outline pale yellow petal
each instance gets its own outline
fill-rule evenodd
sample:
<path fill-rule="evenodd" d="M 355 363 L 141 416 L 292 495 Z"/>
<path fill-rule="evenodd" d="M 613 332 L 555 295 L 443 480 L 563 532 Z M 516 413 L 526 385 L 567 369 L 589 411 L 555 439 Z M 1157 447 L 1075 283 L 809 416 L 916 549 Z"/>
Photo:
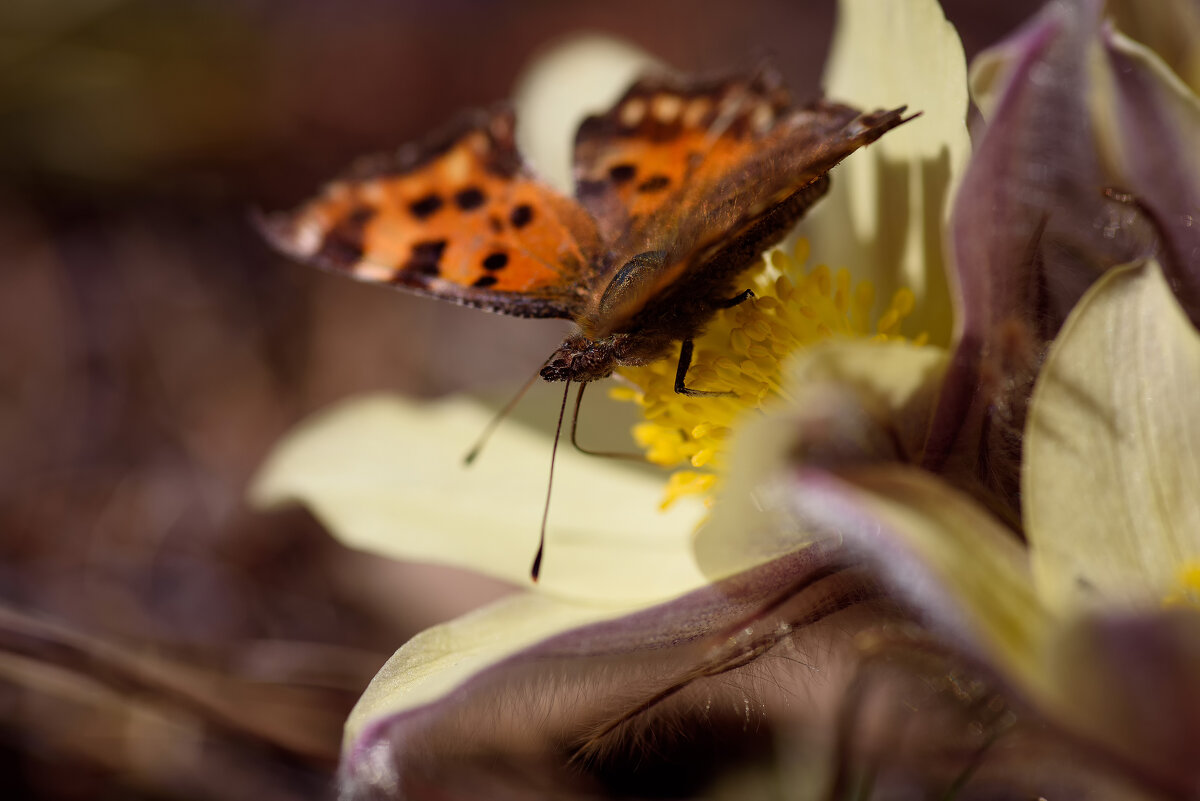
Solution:
<path fill-rule="evenodd" d="M 396 652 L 375 676 L 347 719 L 343 743 L 349 748 L 359 740 L 366 726 L 442 698 L 473 676 L 530 646 L 575 628 L 619 617 L 642 607 L 638 605 L 593 605 L 571 602 L 533 593 L 521 593 L 420 633 Z"/>
<path fill-rule="evenodd" d="M 997 45 L 980 52 L 971 62 L 969 74 L 970 97 L 974 102 L 984 119 L 990 120 L 998 103 L 1002 89 L 1008 84 L 1008 72 L 1013 68 L 1014 60 L 1008 49 L 1002 45 Z"/>
<path fill-rule="evenodd" d="M 793 471 L 799 463 L 916 459 L 923 440 L 932 403 L 946 365 L 946 351 L 931 347 L 918 347 L 902 342 L 833 341 L 801 351 L 789 369 L 784 391 L 789 403 L 765 414 L 749 416 L 737 428 L 730 449 L 728 474 L 710 517 L 696 536 L 697 559 L 707 576 L 720 579 L 804 546 L 809 533 L 796 526 L 788 500 Z"/>
<path fill-rule="evenodd" d="M 518 118 L 517 141 L 521 150 L 544 178 L 565 193 L 573 194 L 572 153 L 575 133 L 586 114 L 603 112 L 616 101 L 637 76 L 656 64 L 653 58 L 630 43 L 600 34 L 577 34 L 548 48 L 536 57 L 519 78 L 513 95 Z"/>
<path fill-rule="evenodd" d="M 923 115 L 851 157 L 834 171 L 832 191 L 801 227 L 812 241 L 814 259 L 839 267 L 845 266 L 876 282 L 880 297 L 889 298 L 899 286 L 907 286 L 917 294 L 917 306 L 911 321 L 912 331 L 928 331 L 932 342 L 943 344 L 949 341 L 952 323 L 942 231 L 954 189 L 971 150 L 965 122 L 968 101 L 966 64 L 960 40 L 935 0 L 883 3 L 873 0 L 840 0 L 837 26 L 824 82 L 826 96 L 868 109 L 903 105 Z"/>
<path fill-rule="evenodd" d="M 1200 94 L 1200 35 L 1200 3 L 1189 0 L 1107 0 L 1106 9 L 1120 31 L 1154 51 L 1179 77 L 1190 89 L 1192 94 Z"/>
<path fill-rule="evenodd" d="M 1026 432 L 1022 486 L 1028 535 L 1038 589 L 1055 609 L 1070 608 L 1078 604 L 1124 604 L 1156 607 L 1169 592 L 1183 562 L 1200 558 L 1200 360 L 1200 337 L 1181 311 L 1155 262 L 1111 272 L 1094 286 L 1075 309 L 1051 349 L 1035 388 Z"/>
<path fill-rule="evenodd" d="M 316 416 L 288 437 L 273 454 L 253 487 L 253 499 L 266 505 L 295 500 L 305 503 L 340 540 L 353 547 L 400 559 L 456 565 L 519 584 L 528 585 L 531 561 L 536 550 L 551 452 L 551 440 L 512 421 L 499 428 L 484 455 L 471 467 L 463 466 L 462 455 L 488 421 L 492 412 L 464 399 L 422 404 L 389 395 L 350 401 Z M 700 505 L 684 503 L 666 513 L 657 511 L 662 482 L 621 462 L 583 456 L 564 443 L 560 444 L 540 590 L 575 598 L 630 601 L 670 597 L 704 582 L 691 556 L 690 537 L 701 514 Z"/>

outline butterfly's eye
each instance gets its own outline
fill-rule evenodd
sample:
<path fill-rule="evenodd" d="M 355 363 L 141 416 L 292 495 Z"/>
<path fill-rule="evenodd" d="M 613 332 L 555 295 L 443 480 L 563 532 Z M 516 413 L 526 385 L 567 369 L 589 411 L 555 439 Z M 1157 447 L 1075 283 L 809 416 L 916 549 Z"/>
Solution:
<path fill-rule="evenodd" d="M 625 306 L 637 301 L 652 287 L 665 262 L 666 251 L 647 251 L 633 257 L 617 271 L 604 291 L 599 302 L 599 310 L 601 314 L 610 317 L 620 316 Z"/>

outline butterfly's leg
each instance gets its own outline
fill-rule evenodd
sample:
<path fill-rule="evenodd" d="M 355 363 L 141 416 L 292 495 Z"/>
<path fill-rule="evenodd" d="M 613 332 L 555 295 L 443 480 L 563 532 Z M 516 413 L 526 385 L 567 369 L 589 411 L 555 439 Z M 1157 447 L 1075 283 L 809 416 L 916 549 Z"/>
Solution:
<path fill-rule="evenodd" d="M 646 462 L 645 456 L 640 453 L 628 453 L 591 450 L 580 445 L 577 440 L 577 430 L 583 394 L 588 384 L 584 382 L 579 384 L 571 425 L 570 440 L 573 447 L 578 451 L 586 455 L 600 457 L 626 459 L 633 461 Z"/>
<path fill-rule="evenodd" d="M 692 360 L 694 348 L 693 340 L 685 339 L 682 343 L 674 387 L 675 393 L 693 397 L 708 397 L 731 396 L 737 394 L 730 391 L 708 391 L 691 389 L 685 386 L 686 375 Z M 746 289 L 735 297 L 716 303 L 717 308 L 725 309 L 734 307 L 754 296 L 752 289 Z"/>
<path fill-rule="evenodd" d="M 691 397 L 709 397 L 732 396 L 736 394 L 729 391 L 708 391 L 691 389 L 685 386 L 686 375 L 693 357 L 694 344 L 691 339 L 685 339 L 682 343 L 674 387 L 676 393 Z"/>
<path fill-rule="evenodd" d="M 725 309 L 734 307 L 755 296 L 752 289 L 747 289 L 735 297 L 717 303 L 717 308 Z"/>

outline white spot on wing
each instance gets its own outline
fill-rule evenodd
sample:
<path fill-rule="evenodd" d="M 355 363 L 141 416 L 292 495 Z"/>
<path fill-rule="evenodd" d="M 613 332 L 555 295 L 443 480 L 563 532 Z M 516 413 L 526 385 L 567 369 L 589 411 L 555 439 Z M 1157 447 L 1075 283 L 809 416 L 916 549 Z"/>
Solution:
<path fill-rule="evenodd" d="M 661 123 L 670 123 L 676 120 L 683 106 L 683 101 L 677 95 L 669 94 L 660 94 L 655 96 L 652 102 L 652 109 L 654 117 Z"/>
<path fill-rule="evenodd" d="M 455 147 L 446 157 L 442 163 L 443 175 L 452 186 L 464 183 L 470 175 L 472 166 L 470 154 L 464 149 Z"/>
<path fill-rule="evenodd" d="M 391 268 L 378 263 L 367 261 L 360 261 L 353 267 L 352 272 L 355 277 L 366 280 L 380 282 L 386 282 L 391 280 L 395 274 L 395 270 Z"/>
<path fill-rule="evenodd" d="M 645 116 L 646 110 L 646 102 L 641 98 L 633 98 L 622 106 L 619 112 L 619 118 L 621 123 L 627 127 L 633 127 L 639 124 Z"/>
<path fill-rule="evenodd" d="M 301 222 L 292 227 L 284 242 L 288 250 L 294 255 L 301 257 L 311 257 L 318 251 L 325 238 L 325 227 L 310 219 Z"/>

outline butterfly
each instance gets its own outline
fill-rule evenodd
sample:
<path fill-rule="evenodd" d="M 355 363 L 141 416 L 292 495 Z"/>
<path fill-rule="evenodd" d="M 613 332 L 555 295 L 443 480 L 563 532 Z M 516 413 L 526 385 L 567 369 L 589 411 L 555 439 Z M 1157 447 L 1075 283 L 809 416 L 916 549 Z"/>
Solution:
<path fill-rule="evenodd" d="M 904 107 L 868 113 L 824 99 L 797 107 L 773 70 L 761 68 L 754 72 L 707 79 L 655 74 L 636 81 L 608 111 L 584 119 L 574 145 L 575 198 L 569 198 L 539 179 L 515 148 L 515 115 L 507 105 L 468 113 L 422 142 L 406 145 L 395 154 L 366 159 L 296 210 L 263 217 L 259 224 L 269 241 L 288 256 L 357 278 L 516 317 L 571 319 L 577 326 L 539 370 L 545 380 L 581 383 L 578 404 L 585 384 L 611 375 L 618 365 L 638 366 L 668 357 L 679 342 L 674 391 L 690 396 L 726 394 L 686 386 L 694 339 L 718 311 L 748 299 L 750 290 L 737 291 L 738 278 L 776 244 L 829 188 L 828 171 L 854 151 L 907 121 Z M 544 548 L 549 494 L 530 576 L 537 581 Z"/>
<path fill-rule="evenodd" d="M 577 326 L 543 365 L 539 374 L 548 381 L 588 382 L 609 376 L 618 365 L 643 365 L 666 357 L 680 344 L 675 390 L 686 395 L 722 394 L 691 389 L 685 383 L 695 338 L 718 311 L 750 297 L 736 282 L 764 251 L 778 242 L 829 188 L 828 171 L 849 154 L 906 121 L 904 107 L 867 113 L 826 99 L 795 106 L 774 70 L 707 78 L 655 75 L 638 79 L 608 111 L 584 119 L 574 144 L 575 198 L 567 197 L 539 179 L 516 149 L 514 112 L 506 105 L 467 113 L 423 142 L 406 145 L 394 154 L 364 160 L 296 210 L 262 217 L 259 225 L 274 247 L 296 259 L 359 279 L 516 317 L 571 319 Z"/>

